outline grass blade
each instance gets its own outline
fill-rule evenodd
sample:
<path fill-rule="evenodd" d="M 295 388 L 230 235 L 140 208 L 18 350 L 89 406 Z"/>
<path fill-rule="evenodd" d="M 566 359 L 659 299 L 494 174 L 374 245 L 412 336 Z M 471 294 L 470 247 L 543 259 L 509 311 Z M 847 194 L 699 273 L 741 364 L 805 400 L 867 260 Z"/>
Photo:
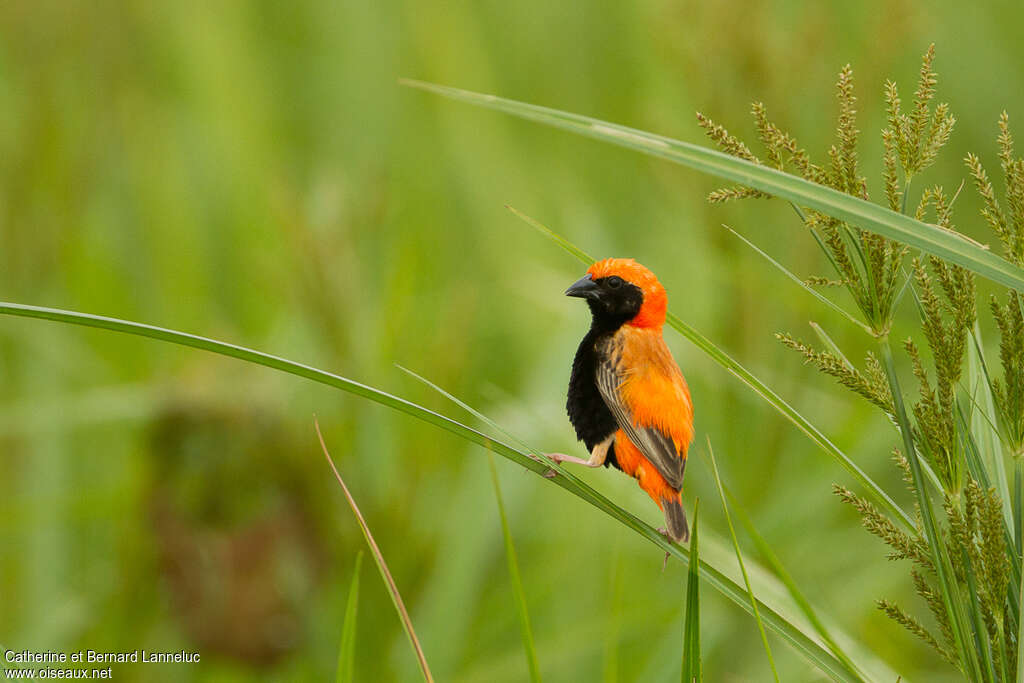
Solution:
<path fill-rule="evenodd" d="M 798 588 L 794 579 L 785 568 L 766 541 L 760 534 L 743 508 L 729 490 L 725 488 L 726 495 L 733 509 L 761 554 L 786 588 L 795 603 L 836 657 L 842 661 L 851 669 L 860 673 L 859 669 L 833 638 L 824 624 L 820 619 L 808 600 Z M 867 679 L 862 675 L 862 679 Z"/>
<path fill-rule="evenodd" d="M 891 348 L 887 336 L 878 339 L 883 365 L 889 382 L 905 450 L 913 477 L 913 486 L 933 564 L 938 579 L 940 596 L 946 610 L 961 664 L 976 674 L 976 680 L 981 678 L 980 663 L 977 659 L 977 652 L 970 641 L 970 632 L 951 565 L 940 535 L 937 522 L 926 486 L 920 457 L 917 452 L 912 431 L 904 404 Z"/>
<path fill-rule="evenodd" d="M 991 478 L 984 462 L 974 435 L 958 400 L 956 406 L 956 416 L 961 434 L 960 438 L 963 443 L 964 455 L 969 474 L 986 490 L 992 487 Z M 1019 610 L 1018 597 L 1016 587 L 1019 582 L 1021 568 L 1019 555 L 1011 552 L 1009 556 L 1010 560 L 1010 576 L 1007 588 L 1007 598 L 1010 603 L 1008 614 L 1008 629 L 1016 629 Z M 1004 538 L 1007 549 L 1014 548 L 1014 532 L 1012 524 L 1004 515 L 1003 523 Z"/>
<path fill-rule="evenodd" d="M 975 321 L 967 351 L 968 361 L 968 379 L 972 404 L 970 427 L 972 435 L 980 450 L 985 456 L 986 469 L 994 475 L 992 484 L 996 489 L 1002 501 L 1007 524 L 1009 528 L 1013 528 L 1012 513 L 1013 509 L 1001 440 L 997 426 L 998 420 L 989 376 L 982 351 L 983 347 L 980 325 Z"/>
<path fill-rule="evenodd" d="M 300 363 L 244 347 L 192 334 L 131 321 L 72 311 L 5 302 L 0 302 L 0 314 L 40 319 L 118 332 L 203 350 L 270 368 L 321 383 L 373 401 L 453 433 L 472 442 L 485 447 L 494 442 L 491 438 L 458 422 L 409 401 L 353 380 Z M 502 444 L 500 449 L 496 444 L 495 452 L 539 474 L 547 470 L 549 466 L 535 461 L 523 453 Z"/>
<path fill-rule="evenodd" d="M 870 328 L 864 323 L 816 290 L 802 280 L 740 233 L 727 225 L 722 226 L 743 242 L 781 272 L 788 278 L 825 305 L 838 313 L 867 333 L 871 334 Z"/>
<path fill-rule="evenodd" d="M 399 364 L 394 364 L 397 368 L 451 401 L 517 445 L 524 451 L 543 459 L 542 461 L 558 471 L 562 471 L 571 478 L 571 473 L 561 469 L 559 465 L 502 427 L 497 423 L 485 415 L 459 399 L 425 377 Z"/>
<path fill-rule="evenodd" d="M 429 683 L 433 683 L 433 679 L 424 653 L 415 632 L 409 615 L 393 578 L 367 524 L 332 459 L 323 438 L 319 424 L 315 420 L 315 426 L 318 438 L 324 454 L 342 489 L 349 505 L 355 516 L 391 598 L 412 646 L 425 681 Z"/>
<path fill-rule="evenodd" d="M 827 454 L 833 457 L 892 518 L 898 520 L 909 530 L 915 530 L 913 519 L 875 482 L 853 461 L 819 430 L 777 394 L 738 362 L 716 346 L 712 342 L 672 313 L 667 313 L 667 323 L 713 360 L 746 385 L 793 424 Z M 554 232 L 539 222 L 509 206 L 510 211 L 551 239 L 582 262 L 589 265 L 596 260 L 563 237 Z"/>
<path fill-rule="evenodd" d="M 818 337 L 821 342 L 826 345 L 826 349 L 842 361 L 846 367 L 852 370 L 857 370 L 856 366 L 848 359 L 844 353 L 825 330 L 816 322 L 810 320 L 809 325 Z"/>
<path fill-rule="evenodd" d="M 602 683 L 618 683 L 618 668 L 619 664 L 620 636 L 623 630 L 623 568 L 622 535 L 619 531 L 614 537 L 613 552 L 609 564 L 610 572 L 609 589 L 608 593 L 611 598 L 610 616 L 606 629 L 604 641 L 602 669 Z"/>
<path fill-rule="evenodd" d="M 488 460 L 502 527 L 505 551 L 510 577 L 513 587 L 520 624 L 521 635 L 530 675 L 530 680 L 540 683 L 541 677 L 525 596 L 516 555 L 507 519 L 496 466 L 492 454 L 488 452 Z"/>
<path fill-rule="evenodd" d="M 693 512 L 693 525 L 692 534 L 689 546 L 692 560 L 688 569 L 687 594 L 684 628 L 684 641 L 682 667 L 682 683 L 702 683 L 702 670 L 700 652 L 699 580 L 697 569 L 699 565 L 699 535 L 698 516 L 699 500 L 695 500 Z"/>
<path fill-rule="evenodd" d="M 774 680 L 778 683 L 779 677 L 765 629 L 757 606 L 757 602 L 749 579 L 731 517 L 728 504 L 709 436 L 707 442 L 708 451 L 716 484 L 723 507 L 732 542 L 757 623 L 763 646 L 768 657 Z"/>
<path fill-rule="evenodd" d="M 483 446 L 533 472 L 543 474 L 550 466 L 511 446 L 447 417 L 401 398 L 347 378 L 292 361 L 248 348 L 182 332 L 114 318 L 23 304 L 0 302 L 0 314 L 42 319 L 134 335 L 204 350 L 271 368 L 343 390 L 404 413 L 457 435 L 467 441 Z M 615 504 L 570 474 L 566 473 L 547 481 L 564 489 L 595 507 L 684 563 L 689 564 L 688 549 L 668 541 L 653 527 Z M 858 681 L 857 676 L 813 639 L 802 627 L 787 620 L 775 610 L 759 600 L 759 608 L 766 624 L 812 664 L 835 681 Z M 753 613 L 743 589 L 727 575 L 702 560 L 699 565 L 702 578 L 716 590 L 748 612 Z"/>
<path fill-rule="evenodd" d="M 336 683 L 352 683 L 353 679 L 355 646 L 361 565 L 364 553 L 361 549 L 357 554 L 354 570 L 346 605 L 336 676 Z"/>
<path fill-rule="evenodd" d="M 967 580 L 970 615 L 973 627 L 973 639 L 975 647 L 985 668 L 984 673 L 987 673 L 987 680 L 994 683 L 998 680 L 1005 680 L 1005 677 L 997 679 L 993 659 L 993 655 L 988 636 L 988 632 L 984 624 L 978 597 L 977 580 L 975 572 L 966 550 L 962 549 L 961 554 Z"/>
<path fill-rule="evenodd" d="M 1024 618 L 1019 618 L 1017 645 L 1017 661 L 1016 674 L 1017 683 L 1024 683 Z M 1024 604 L 1024 572 L 1022 572 L 1022 576 L 1020 588 L 1020 604 Z"/>
<path fill-rule="evenodd" d="M 952 231 L 930 225 L 864 200 L 774 169 L 693 144 L 584 116 L 503 98 L 414 80 L 402 79 L 401 84 L 474 105 L 492 109 L 665 159 L 787 200 L 799 207 L 808 207 L 883 236 L 909 245 L 962 266 L 984 277 L 1019 291 L 1024 291 L 1024 271 L 985 248 Z"/>

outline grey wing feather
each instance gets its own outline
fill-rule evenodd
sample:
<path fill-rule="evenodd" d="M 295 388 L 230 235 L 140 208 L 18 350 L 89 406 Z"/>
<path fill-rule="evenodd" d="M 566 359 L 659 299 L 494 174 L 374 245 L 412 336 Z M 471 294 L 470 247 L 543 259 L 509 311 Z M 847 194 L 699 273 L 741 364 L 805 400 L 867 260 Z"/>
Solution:
<path fill-rule="evenodd" d="M 622 401 L 618 390 L 623 379 L 610 361 L 604 360 L 598 362 L 596 377 L 598 388 L 606 404 L 613 414 L 619 426 L 672 487 L 678 489 L 682 488 L 685 460 L 679 455 L 671 438 L 654 427 L 639 427 L 635 425 L 628 407 Z"/>

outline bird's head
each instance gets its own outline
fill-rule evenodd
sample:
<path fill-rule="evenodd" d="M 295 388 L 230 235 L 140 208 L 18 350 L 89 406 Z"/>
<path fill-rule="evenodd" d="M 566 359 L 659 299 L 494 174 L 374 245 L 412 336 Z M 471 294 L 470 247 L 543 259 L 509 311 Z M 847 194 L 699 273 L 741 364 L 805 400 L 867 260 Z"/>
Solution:
<path fill-rule="evenodd" d="M 586 275 L 567 289 L 566 295 L 585 299 L 590 307 L 595 325 L 604 328 L 616 329 L 624 324 L 646 328 L 660 328 L 665 320 L 667 305 L 667 296 L 663 287 L 651 271 L 632 259 L 608 258 L 593 264 L 588 270 Z"/>

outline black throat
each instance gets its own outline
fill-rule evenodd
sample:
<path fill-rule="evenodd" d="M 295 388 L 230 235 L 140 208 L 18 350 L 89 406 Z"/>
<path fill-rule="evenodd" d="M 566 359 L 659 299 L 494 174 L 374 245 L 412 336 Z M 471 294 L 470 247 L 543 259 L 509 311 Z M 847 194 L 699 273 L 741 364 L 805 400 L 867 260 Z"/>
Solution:
<path fill-rule="evenodd" d="M 639 310 L 639 305 L 634 311 L 631 306 L 609 310 L 604 303 L 588 299 L 587 303 L 592 315 L 590 332 L 599 335 L 611 335 L 636 315 Z"/>
<path fill-rule="evenodd" d="M 619 427 L 616 420 L 600 393 L 596 380 L 597 369 L 601 363 L 612 362 L 606 356 L 611 336 L 638 313 L 643 303 L 643 291 L 634 284 L 615 278 L 619 282 L 612 282 L 610 278 L 601 278 L 594 281 L 598 289 L 587 300 L 592 316 L 591 327 L 581 342 L 575 355 L 569 384 L 566 409 L 579 440 L 583 442 L 589 451 L 613 435 Z M 605 464 L 618 467 L 613 445 L 608 451 Z"/>

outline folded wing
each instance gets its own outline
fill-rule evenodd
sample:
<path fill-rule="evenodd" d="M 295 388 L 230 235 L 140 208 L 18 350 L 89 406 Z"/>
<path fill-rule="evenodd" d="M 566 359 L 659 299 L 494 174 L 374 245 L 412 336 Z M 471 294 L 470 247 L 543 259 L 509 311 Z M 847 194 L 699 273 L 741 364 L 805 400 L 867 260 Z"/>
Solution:
<path fill-rule="evenodd" d="M 693 435 L 692 410 L 688 389 L 682 375 L 660 337 L 630 337 L 627 331 L 602 358 L 597 367 L 596 378 L 599 391 L 620 427 L 671 487 L 682 489 L 686 452 Z"/>

